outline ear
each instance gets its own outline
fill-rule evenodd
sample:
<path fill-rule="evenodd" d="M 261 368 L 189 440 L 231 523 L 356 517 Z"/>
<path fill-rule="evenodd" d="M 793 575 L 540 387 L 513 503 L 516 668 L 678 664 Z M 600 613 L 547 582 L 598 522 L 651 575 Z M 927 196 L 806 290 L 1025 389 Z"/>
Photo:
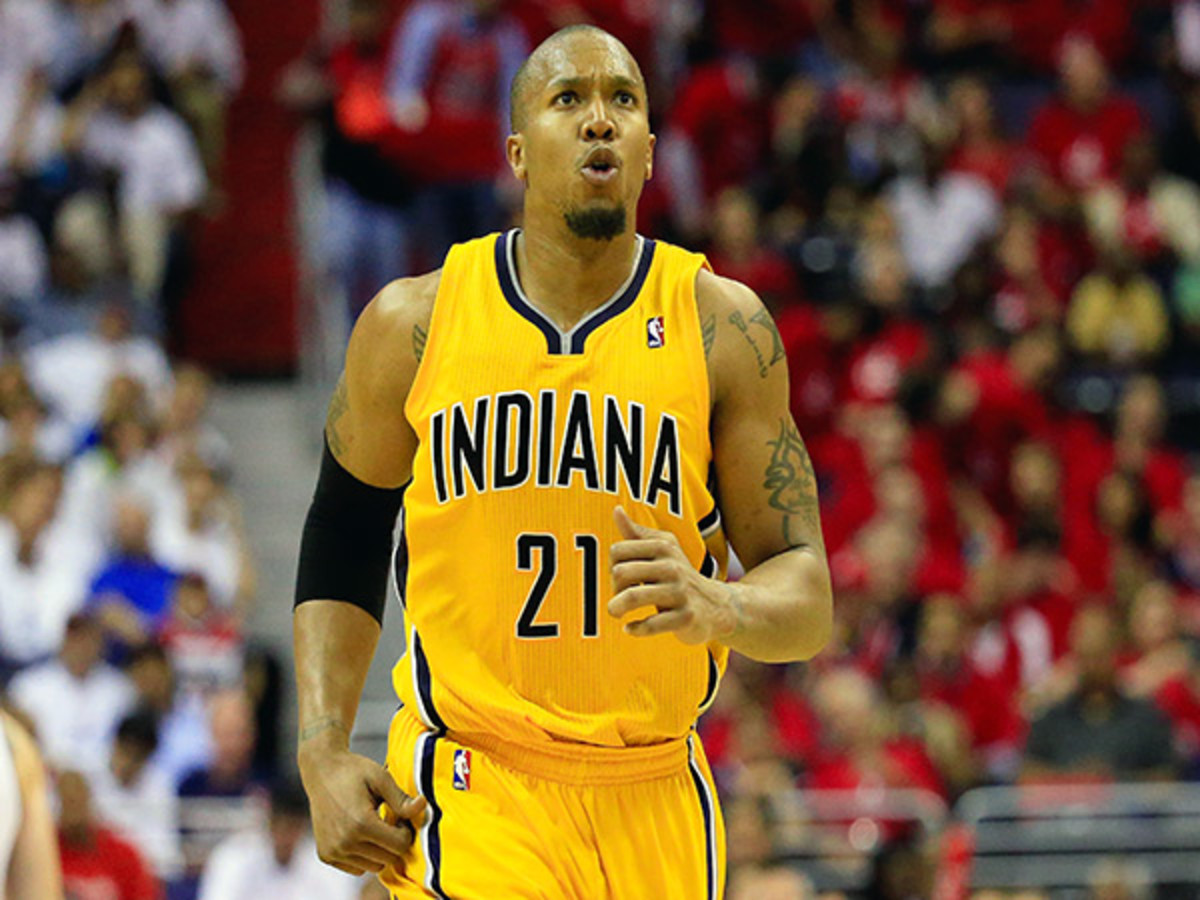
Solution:
<path fill-rule="evenodd" d="M 645 170 L 645 180 L 649 181 L 652 177 L 654 161 L 654 153 L 657 140 L 656 135 L 650 133 L 649 137 Z"/>
<path fill-rule="evenodd" d="M 506 139 L 505 146 L 506 158 L 514 175 L 523 185 L 526 181 L 526 175 L 524 151 L 524 136 L 518 133 L 509 135 Z"/>

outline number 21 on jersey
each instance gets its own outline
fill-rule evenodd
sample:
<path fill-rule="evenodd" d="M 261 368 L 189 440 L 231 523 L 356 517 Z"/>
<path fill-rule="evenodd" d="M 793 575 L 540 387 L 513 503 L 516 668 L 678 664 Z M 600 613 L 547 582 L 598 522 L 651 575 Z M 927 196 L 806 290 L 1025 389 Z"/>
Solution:
<path fill-rule="evenodd" d="M 520 639 L 534 639 L 557 638 L 560 630 L 558 622 L 536 621 L 545 598 L 556 578 L 559 564 L 558 540 L 553 534 L 525 532 L 518 535 L 516 543 L 517 569 L 522 572 L 537 572 L 516 623 L 515 634 Z M 580 563 L 583 568 L 583 588 L 582 592 L 583 618 L 582 637 L 587 638 L 599 637 L 598 609 L 599 539 L 593 534 L 575 534 L 574 549 L 581 557 Z"/>

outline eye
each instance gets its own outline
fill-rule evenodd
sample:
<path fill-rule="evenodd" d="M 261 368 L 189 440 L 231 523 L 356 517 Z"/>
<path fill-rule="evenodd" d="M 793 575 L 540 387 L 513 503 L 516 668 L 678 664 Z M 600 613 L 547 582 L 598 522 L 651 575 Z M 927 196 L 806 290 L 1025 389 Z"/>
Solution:
<path fill-rule="evenodd" d="M 578 98 L 578 94 L 572 90 L 567 90 L 561 92 L 554 97 L 554 104 L 558 106 L 567 106 L 573 104 Z"/>
<path fill-rule="evenodd" d="M 636 105 L 637 99 L 635 95 L 629 91 L 621 90 L 616 93 L 615 99 L 618 104 L 625 106 L 632 106 Z"/>

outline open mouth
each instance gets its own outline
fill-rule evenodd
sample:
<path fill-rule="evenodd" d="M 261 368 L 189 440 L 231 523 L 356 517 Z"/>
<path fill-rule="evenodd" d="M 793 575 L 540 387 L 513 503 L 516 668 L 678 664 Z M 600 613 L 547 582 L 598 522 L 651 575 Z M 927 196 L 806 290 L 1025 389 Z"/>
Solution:
<path fill-rule="evenodd" d="M 601 149 L 591 153 L 585 162 L 581 170 L 585 178 L 594 183 L 601 184 L 610 181 L 616 174 L 619 167 L 615 155 L 610 151 Z"/>

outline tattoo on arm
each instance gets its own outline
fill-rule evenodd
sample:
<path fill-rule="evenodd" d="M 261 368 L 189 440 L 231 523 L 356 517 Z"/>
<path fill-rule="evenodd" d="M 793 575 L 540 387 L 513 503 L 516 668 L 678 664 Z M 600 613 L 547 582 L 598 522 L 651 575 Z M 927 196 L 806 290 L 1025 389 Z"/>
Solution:
<path fill-rule="evenodd" d="M 341 455 L 345 448 L 339 430 L 339 423 L 349 407 L 348 398 L 348 393 L 343 372 L 337 384 L 328 409 L 326 425 L 326 433 L 330 448 L 336 457 Z"/>
<path fill-rule="evenodd" d="M 427 331 L 418 324 L 413 327 L 412 341 L 415 358 L 419 364 L 422 360 L 426 345 L 427 335 Z"/>
<path fill-rule="evenodd" d="M 772 492 L 768 502 L 771 507 L 783 513 L 782 527 L 784 540 L 789 547 L 804 546 L 823 547 L 816 478 L 810 457 L 796 426 L 790 417 L 781 418 L 779 437 L 767 443 L 774 451 L 764 474 L 764 487 Z"/>
<path fill-rule="evenodd" d="M 707 360 L 710 355 L 715 338 L 716 326 L 716 314 L 710 316 L 702 323 L 702 336 L 704 352 Z"/>
<path fill-rule="evenodd" d="M 323 716 L 311 723 L 300 731 L 298 739 L 299 743 L 303 743 L 327 731 L 336 729 L 348 733 L 349 730 L 337 716 Z"/>
<path fill-rule="evenodd" d="M 768 370 L 768 366 L 761 351 L 756 342 L 749 332 L 749 326 L 739 311 L 735 311 L 729 317 L 729 321 L 741 332 L 754 351 L 758 364 L 760 377 L 766 378 Z"/>
<path fill-rule="evenodd" d="M 785 358 L 786 354 L 782 340 L 772 316 L 766 308 L 762 308 L 750 318 L 750 322 L 756 323 L 768 330 L 772 338 L 772 355 L 766 366 L 770 367 Z"/>

